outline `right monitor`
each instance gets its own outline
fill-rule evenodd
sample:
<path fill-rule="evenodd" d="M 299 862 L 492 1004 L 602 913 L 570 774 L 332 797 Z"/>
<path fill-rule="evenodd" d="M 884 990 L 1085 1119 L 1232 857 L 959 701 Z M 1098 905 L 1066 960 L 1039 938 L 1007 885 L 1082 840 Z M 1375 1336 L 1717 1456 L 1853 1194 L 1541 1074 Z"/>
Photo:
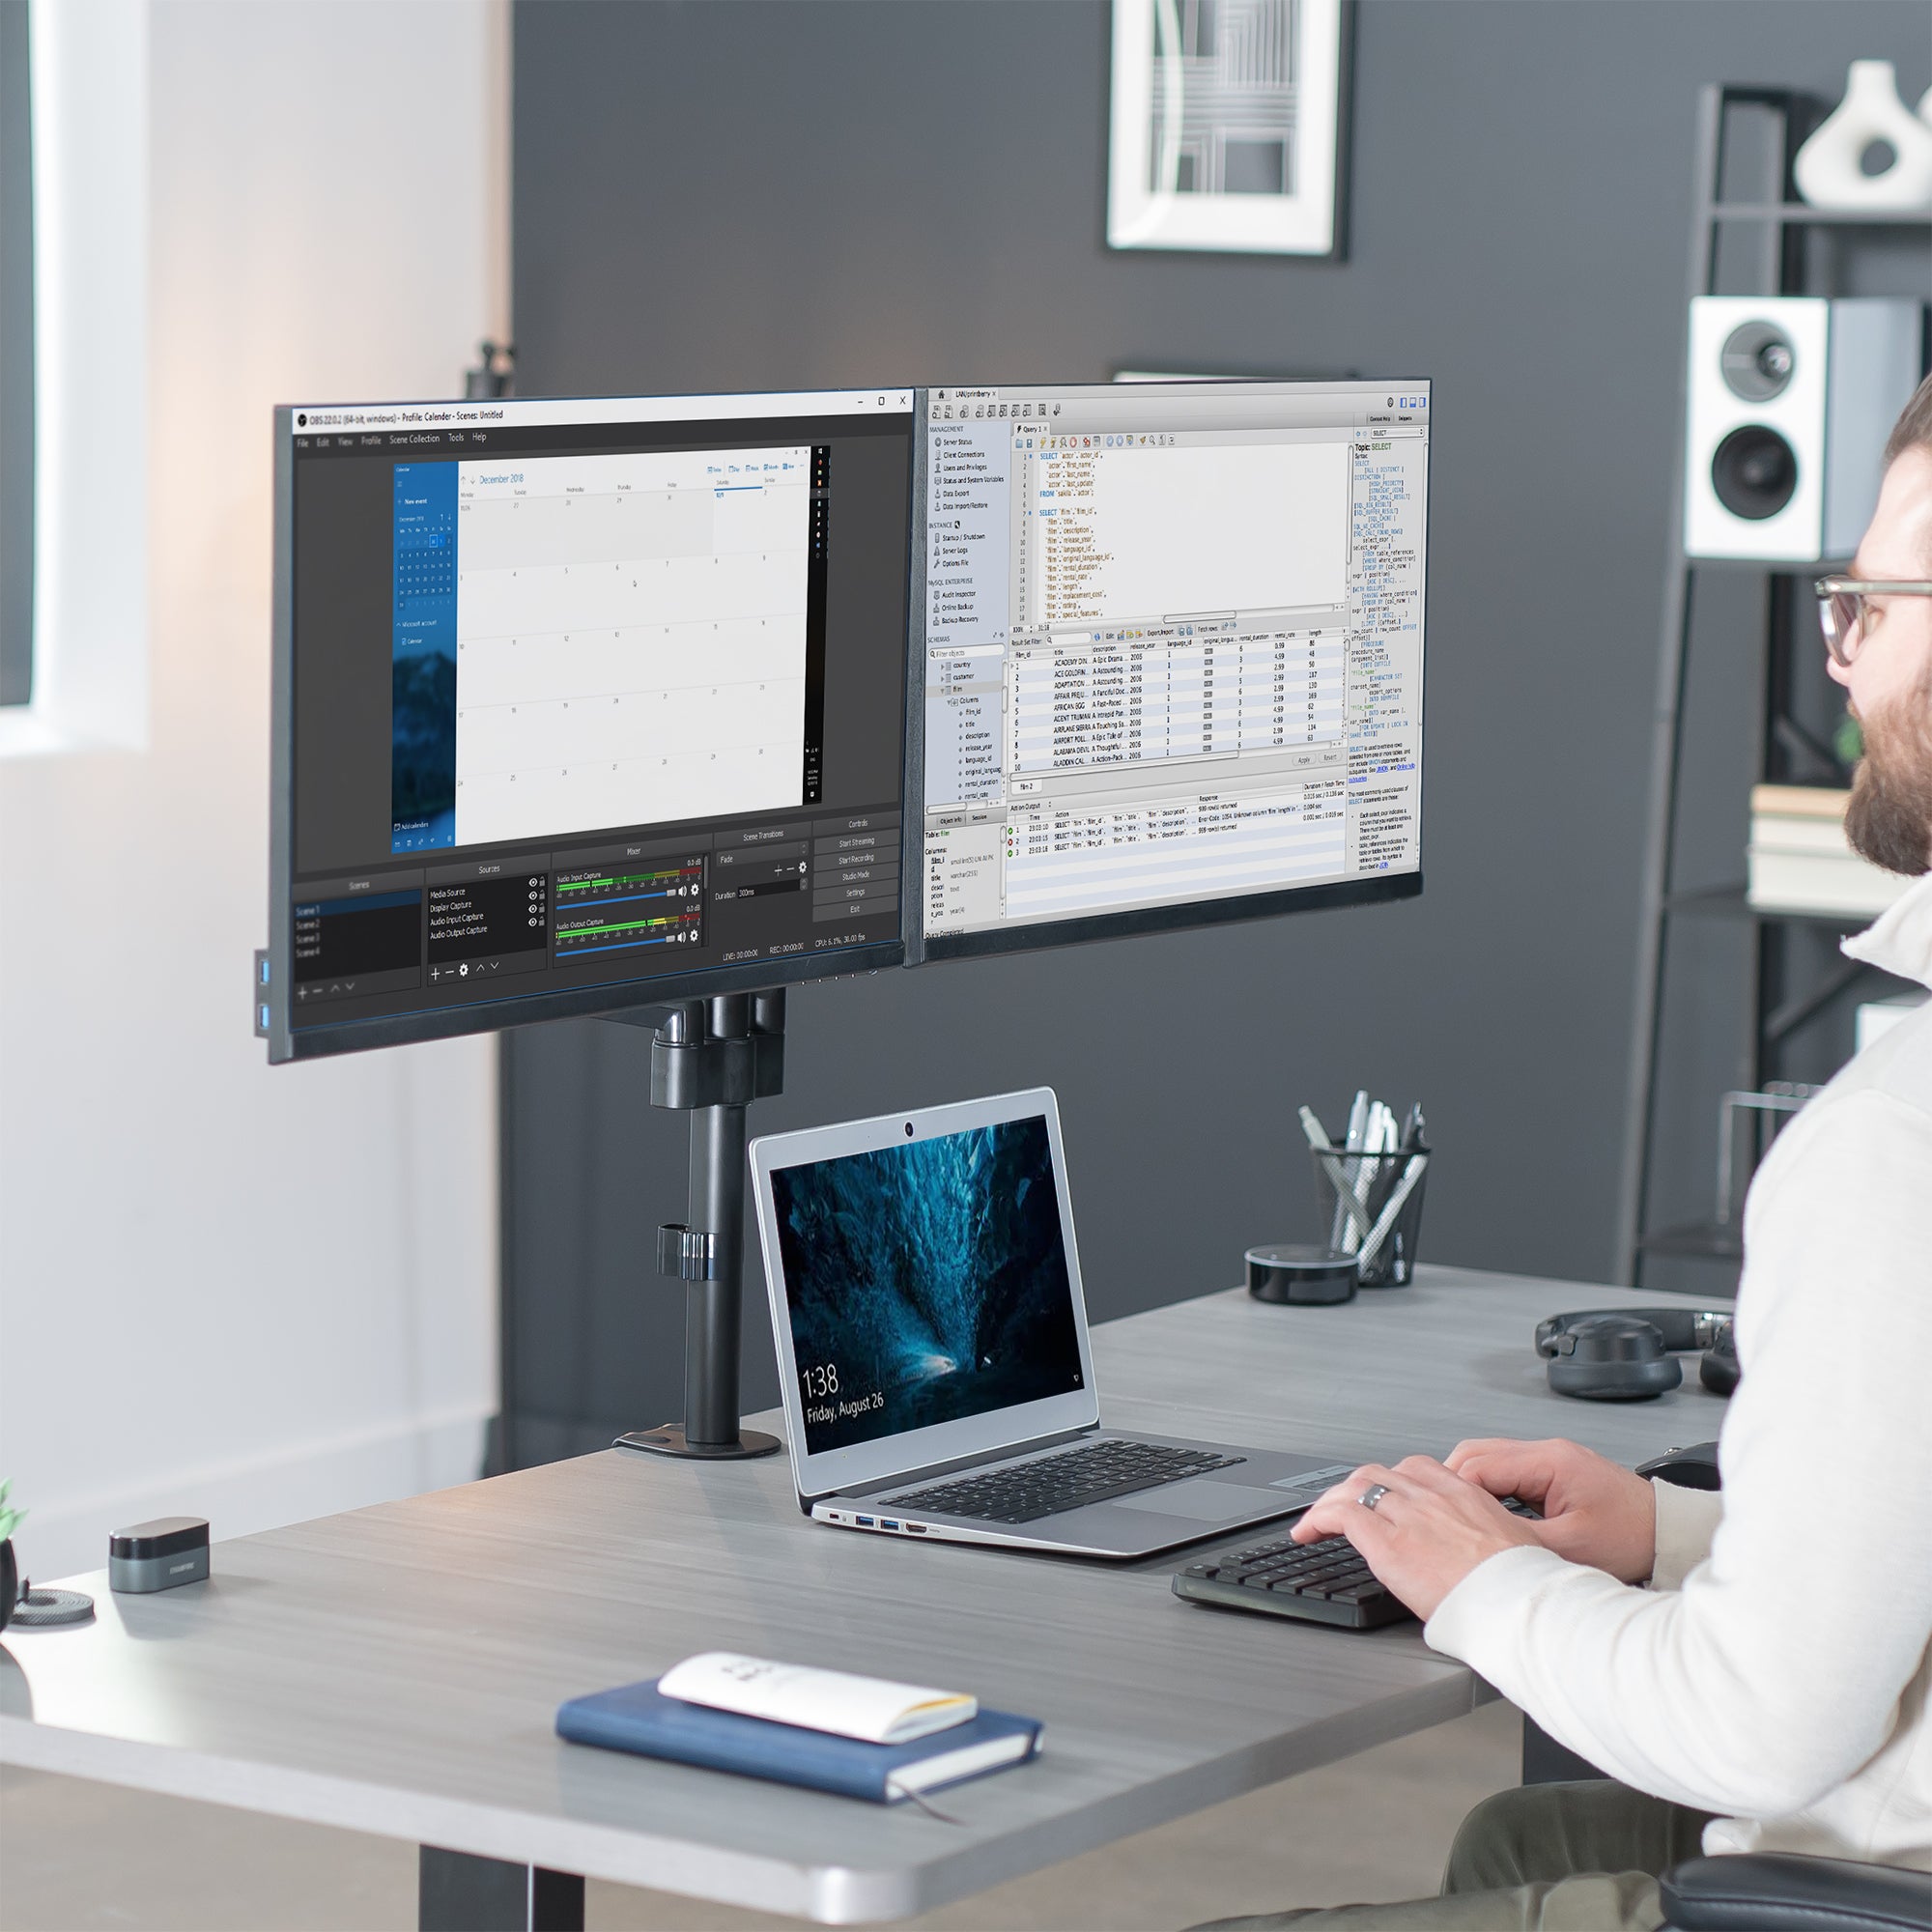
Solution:
<path fill-rule="evenodd" d="M 940 387 L 923 392 L 922 522 L 914 553 L 923 617 L 922 823 L 907 937 L 910 958 L 946 958 L 1419 894 L 1430 390 L 1427 381 Z"/>

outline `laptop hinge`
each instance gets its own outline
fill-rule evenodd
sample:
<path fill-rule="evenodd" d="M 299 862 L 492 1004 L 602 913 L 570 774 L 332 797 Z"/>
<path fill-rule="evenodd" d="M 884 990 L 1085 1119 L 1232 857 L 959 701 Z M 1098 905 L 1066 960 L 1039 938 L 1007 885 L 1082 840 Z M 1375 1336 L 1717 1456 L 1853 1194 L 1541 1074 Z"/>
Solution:
<path fill-rule="evenodd" d="M 1096 1422 L 1035 1438 L 996 1451 L 982 1451 L 902 1471 L 862 1486 L 848 1486 L 807 1498 L 801 1496 L 801 1506 L 808 1514 L 814 1503 L 836 1496 L 867 1497 L 913 1483 L 941 1477 L 965 1468 L 984 1465 L 1027 1455 L 1100 1433 L 1101 1425 Z"/>

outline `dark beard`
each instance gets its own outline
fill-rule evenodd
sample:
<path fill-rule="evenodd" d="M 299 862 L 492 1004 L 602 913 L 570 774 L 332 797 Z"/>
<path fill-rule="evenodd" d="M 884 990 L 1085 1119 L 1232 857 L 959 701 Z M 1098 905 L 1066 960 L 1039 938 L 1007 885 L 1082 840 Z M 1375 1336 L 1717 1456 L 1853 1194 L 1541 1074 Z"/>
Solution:
<path fill-rule="evenodd" d="M 1887 871 L 1918 877 L 1932 869 L 1932 679 L 1927 681 L 1861 723 L 1866 753 L 1858 765 L 1844 822 L 1852 849 Z"/>

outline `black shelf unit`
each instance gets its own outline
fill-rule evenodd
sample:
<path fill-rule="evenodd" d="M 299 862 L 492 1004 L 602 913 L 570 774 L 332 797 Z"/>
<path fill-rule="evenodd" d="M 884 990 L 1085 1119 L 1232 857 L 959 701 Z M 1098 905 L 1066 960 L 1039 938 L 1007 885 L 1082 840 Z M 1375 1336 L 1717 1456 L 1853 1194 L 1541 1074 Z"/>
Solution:
<path fill-rule="evenodd" d="M 1793 712 L 1794 651 L 1822 644 L 1805 626 L 1814 565 L 1765 566 L 1734 560 L 1695 559 L 1685 555 L 1683 453 L 1688 416 L 1688 298 L 1716 293 L 1721 230 L 1755 230 L 1760 240 L 1757 286 L 1720 292 L 1778 296 L 1807 294 L 1807 237 L 1812 230 L 1932 232 L 1932 216 L 1816 210 L 1798 201 L 1791 168 L 1798 149 L 1824 111 L 1821 102 L 1785 90 L 1708 84 L 1698 102 L 1684 353 L 1679 359 L 1679 393 L 1640 895 L 1639 944 L 1613 1279 L 1639 1287 L 1646 1257 L 1689 1259 L 1736 1269 L 1742 1258 L 1737 1226 L 1718 1221 L 1650 1227 L 1658 1118 L 1659 1065 L 1671 923 L 1678 918 L 1731 920 L 1753 925 L 1737 1084 L 1754 1090 L 1779 1075 L 1780 1051 L 1796 1033 L 1861 985 L 1897 983 L 1851 960 L 1805 972 L 1794 936 L 1809 929 L 1850 933 L 1870 923 L 1862 917 L 1776 912 L 1750 906 L 1741 883 L 1681 891 L 1674 880 L 1685 756 L 1685 708 L 1694 590 L 1699 574 L 1755 577 L 1767 584 L 1756 719 L 1760 778 L 1768 781 L 1846 783 L 1850 776 L 1834 754 Z M 1776 199 L 1727 200 L 1722 196 L 1735 114 L 1754 110 L 1768 126 Z"/>

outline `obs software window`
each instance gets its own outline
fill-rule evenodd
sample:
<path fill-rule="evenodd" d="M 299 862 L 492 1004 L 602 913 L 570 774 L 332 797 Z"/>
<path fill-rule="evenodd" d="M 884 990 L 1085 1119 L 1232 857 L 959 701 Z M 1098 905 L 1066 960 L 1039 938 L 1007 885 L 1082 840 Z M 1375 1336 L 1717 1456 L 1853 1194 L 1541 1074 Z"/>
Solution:
<path fill-rule="evenodd" d="M 886 392 L 304 409 L 289 412 L 287 461 L 293 721 L 290 1012 L 294 1026 L 320 1026 L 753 962 L 820 958 L 898 940 L 913 391 Z"/>
<path fill-rule="evenodd" d="M 1429 387 L 1351 384 L 1162 384 L 931 391 L 925 432 L 925 717 L 923 923 L 928 940 L 964 935 L 1418 870 Z"/>

